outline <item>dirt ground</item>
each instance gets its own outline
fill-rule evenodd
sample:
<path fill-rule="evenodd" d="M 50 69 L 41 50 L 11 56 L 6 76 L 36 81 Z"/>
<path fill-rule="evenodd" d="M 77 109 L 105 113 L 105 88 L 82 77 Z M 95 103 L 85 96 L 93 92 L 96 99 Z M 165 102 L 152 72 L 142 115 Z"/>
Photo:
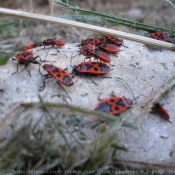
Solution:
<path fill-rule="evenodd" d="M 71 2 L 83 8 L 115 16 L 134 21 L 152 25 L 171 29 L 175 29 L 175 18 L 172 17 L 175 16 L 175 9 L 170 6 L 166 3 L 160 0 L 146 0 L 148 1 L 140 0 L 96 0 L 94 4 L 93 0 L 72 0 Z M 27 44 L 33 42 L 37 41 L 41 41 L 47 38 L 59 38 L 68 43 L 78 42 L 78 40 L 84 39 L 93 33 L 83 30 L 82 30 L 71 27 L 66 27 L 62 25 L 57 25 L 46 23 L 32 21 L 34 22 L 30 22 L 19 24 L 17 24 L 14 26 L 7 27 L 6 30 L 1 28 L 0 37 L 1 37 L 0 46 L 1 50 L 7 49 L 20 49 Z M 5 0 L 0 2 L 0 7 L 28 11 L 28 1 L 18 0 Z M 50 13 L 49 12 L 48 0 L 38 0 L 33 2 L 33 9 L 35 13 L 46 14 Z M 72 13 L 72 11 L 61 7 L 58 4 L 54 3 L 54 13 L 63 14 L 68 13 Z M 1 17 L 1 23 L 14 20 L 13 17 Z M 121 26 L 116 26 L 117 29 L 129 32 L 132 29 Z M 171 1 L 175 4 L 175 0 Z"/>

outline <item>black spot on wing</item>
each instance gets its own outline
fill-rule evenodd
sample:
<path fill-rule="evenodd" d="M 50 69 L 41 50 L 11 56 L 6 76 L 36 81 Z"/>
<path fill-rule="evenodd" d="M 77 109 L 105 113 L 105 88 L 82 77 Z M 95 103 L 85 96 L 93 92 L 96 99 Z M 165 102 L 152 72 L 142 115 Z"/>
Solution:
<path fill-rule="evenodd" d="M 59 69 L 55 67 L 52 69 L 52 72 L 57 73 L 55 72 L 59 72 Z"/>
<path fill-rule="evenodd" d="M 102 47 L 106 48 L 107 47 L 107 43 L 103 43 L 105 44 L 102 44 Z"/>
<path fill-rule="evenodd" d="M 120 110 L 119 109 L 118 105 L 116 105 L 115 108 L 116 111 Z"/>
<path fill-rule="evenodd" d="M 49 69 L 51 69 L 55 67 L 53 65 L 49 65 L 48 68 Z"/>
<path fill-rule="evenodd" d="M 84 66 L 81 64 L 80 63 L 79 69 L 80 71 L 84 71 Z M 78 71 L 78 66 L 77 69 Z"/>
<path fill-rule="evenodd" d="M 109 105 L 105 102 L 101 103 L 98 107 L 97 109 L 96 107 L 96 110 L 101 112 L 110 113 L 111 111 L 110 105 Z"/>
<path fill-rule="evenodd" d="M 79 67 L 80 66 L 74 66 L 73 69 L 74 72 L 78 72 L 80 70 Z"/>
<path fill-rule="evenodd" d="M 108 100 L 113 103 L 115 100 L 113 99 Z"/>
<path fill-rule="evenodd" d="M 110 69 L 111 68 L 106 65 L 101 63 L 99 65 L 101 69 L 102 72 L 108 72 Z"/>
<path fill-rule="evenodd" d="M 116 104 L 116 105 L 125 106 L 126 106 L 123 99 L 122 98 L 118 100 Z"/>
<path fill-rule="evenodd" d="M 27 61 L 32 63 L 34 60 L 35 62 L 35 60 L 33 56 L 29 56 L 27 60 Z"/>
<path fill-rule="evenodd" d="M 118 38 L 113 41 L 117 42 L 121 42 L 121 39 L 118 39 Z"/>
<path fill-rule="evenodd" d="M 54 39 L 47 39 L 48 42 L 53 43 L 54 43 Z"/>
<path fill-rule="evenodd" d="M 72 81 L 71 77 L 67 76 L 64 76 L 64 77 L 63 81 L 68 84 L 72 83 Z"/>
<path fill-rule="evenodd" d="M 101 38 L 99 39 L 100 43 L 105 42 L 106 42 L 106 39 L 105 38 Z"/>
<path fill-rule="evenodd" d="M 86 69 L 87 70 L 89 69 L 92 68 L 92 65 L 86 64 L 85 63 Z"/>
<path fill-rule="evenodd" d="M 96 66 L 94 69 L 95 72 L 99 71 L 99 70 Z"/>
<path fill-rule="evenodd" d="M 157 37 L 163 39 L 165 38 L 163 34 L 162 34 Z"/>
<path fill-rule="evenodd" d="M 59 78 L 62 76 L 58 73 L 57 76 Z"/>

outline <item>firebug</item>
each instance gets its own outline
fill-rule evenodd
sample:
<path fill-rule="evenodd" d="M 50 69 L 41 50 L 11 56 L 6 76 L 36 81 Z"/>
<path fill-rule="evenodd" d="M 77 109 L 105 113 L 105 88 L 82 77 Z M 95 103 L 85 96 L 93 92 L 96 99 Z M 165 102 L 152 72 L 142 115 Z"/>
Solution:
<path fill-rule="evenodd" d="M 97 105 L 95 109 L 96 110 L 102 112 L 108 113 L 114 115 L 118 115 L 123 112 L 130 108 L 133 104 L 131 100 L 124 97 L 109 97 L 111 98 L 107 98 L 100 101 Z"/>
<path fill-rule="evenodd" d="M 96 37 L 92 37 L 82 41 L 81 44 L 82 46 L 88 44 L 92 44 L 93 43 L 98 46 L 100 44 L 106 43 L 107 42 L 106 37 L 102 36 L 94 36 Z"/>
<path fill-rule="evenodd" d="M 97 62 L 93 61 L 95 62 L 83 62 L 79 64 L 78 65 L 73 67 L 73 72 L 77 73 L 78 74 L 93 75 L 101 75 L 109 73 L 111 70 L 111 68 L 105 63 L 101 62 Z"/>
<path fill-rule="evenodd" d="M 92 55 L 90 54 L 94 52 L 96 48 L 95 44 L 91 43 L 85 45 L 83 45 L 81 49 L 83 54 L 86 56 L 90 56 Z"/>
<path fill-rule="evenodd" d="M 52 46 L 53 47 L 59 52 L 55 46 L 59 46 L 60 47 L 65 45 L 65 44 L 62 40 L 56 39 L 47 39 L 43 41 L 43 45 L 45 49 L 45 46 Z"/>
<path fill-rule="evenodd" d="M 109 53 L 115 54 L 119 51 L 119 47 L 118 46 L 114 44 L 104 43 L 105 44 L 100 44 L 99 47 L 100 48 L 105 51 Z"/>
<path fill-rule="evenodd" d="M 23 52 L 16 55 L 14 59 L 13 57 L 12 60 L 18 61 L 17 65 L 17 69 L 16 72 L 12 73 L 14 74 L 18 72 L 18 64 L 24 64 L 25 66 L 25 68 L 28 72 L 31 77 L 30 71 L 26 69 L 28 68 L 27 67 L 30 63 L 35 64 L 39 64 L 39 73 L 40 71 L 40 63 L 37 61 L 35 60 L 39 57 L 40 58 L 40 62 L 41 60 L 40 56 L 35 56 L 34 56 L 33 52 L 29 51 L 25 51 L 27 52 Z"/>
<path fill-rule="evenodd" d="M 81 45 L 82 46 L 89 44 L 95 44 L 95 42 L 93 38 L 89 38 L 85 40 L 82 40 L 81 44 L 79 46 Z"/>
<path fill-rule="evenodd" d="M 171 35 L 167 32 L 151 32 L 153 33 L 149 33 L 148 37 L 151 38 L 158 40 L 169 42 L 171 38 Z"/>
<path fill-rule="evenodd" d="M 81 52 L 80 50 L 80 54 L 82 53 L 86 56 L 88 56 L 84 59 L 90 59 L 88 58 L 94 57 L 96 59 L 101 59 L 99 60 L 107 63 L 109 63 L 111 61 L 110 57 L 104 52 L 97 48 L 96 47 L 94 44 L 89 44 L 91 43 L 84 45 L 81 50 L 83 51 Z"/>
<path fill-rule="evenodd" d="M 71 63 L 72 61 L 72 60 L 75 56 L 83 54 L 88 57 L 84 58 L 87 59 L 88 59 L 92 57 L 92 54 L 90 53 L 94 53 L 94 52 L 96 48 L 95 44 L 93 43 L 90 43 L 83 45 L 78 52 L 79 53 L 71 57 Z"/>
<path fill-rule="evenodd" d="M 94 52 L 90 52 L 91 55 L 94 56 L 95 59 L 101 59 L 99 60 L 107 63 L 111 62 L 111 60 L 109 56 L 107 56 L 109 55 L 104 52 L 98 49 L 97 50 L 96 48 Z"/>
<path fill-rule="evenodd" d="M 67 92 L 66 91 L 61 85 L 60 83 L 65 84 L 63 85 L 70 86 L 74 84 L 74 83 L 71 76 L 66 70 L 65 68 L 64 70 L 60 68 L 50 64 L 45 64 L 43 67 L 43 69 L 47 71 L 48 73 L 49 74 L 42 75 L 41 79 L 42 79 L 43 84 L 40 88 L 39 90 L 41 91 L 44 90 L 45 86 L 45 80 L 49 78 L 53 78 L 57 80 L 57 82 L 60 86 L 63 89 L 70 99 L 71 99 Z"/>
<path fill-rule="evenodd" d="M 41 46 L 43 46 L 43 43 L 41 42 L 37 42 L 39 43 L 32 43 L 28 45 L 23 48 L 23 51 L 27 51 L 27 50 L 35 48 Z"/>
<path fill-rule="evenodd" d="M 50 78 L 54 78 L 59 82 L 60 82 L 65 85 L 68 86 L 69 86 L 73 85 L 73 81 L 72 78 L 68 72 L 65 72 L 67 71 L 60 68 L 50 64 L 45 64 L 43 67 L 43 69 L 47 71 L 49 73 L 47 74 L 42 76 L 42 78 L 46 79 Z M 45 83 L 43 80 L 44 85 L 43 88 L 45 87 Z"/>
<path fill-rule="evenodd" d="M 162 117 L 166 119 L 168 121 L 171 123 L 170 121 L 169 121 L 170 117 L 167 110 L 165 108 L 164 109 L 160 103 L 155 103 L 153 107 L 152 108 L 152 112 L 157 113 Z"/>
<path fill-rule="evenodd" d="M 103 36 L 97 36 L 93 37 L 93 39 L 96 45 L 102 44 L 107 42 L 107 41 L 106 37 L 102 35 Z"/>
<path fill-rule="evenodd" d="M 117 46 L 121 46 L 123 43 L 123 39 L 117 37 L 106 35 L 104 36 L 107 38 L 108 42 L 110 42 L 116 44 Z"/>
<path fill-rule="evenodd" d="M 88 61 L 90 62 L 83 62 L 79 64 L 78 65 L 73 67 L 73 69 L 72 73 L 73 73 L 85 76 L 92 76 L 103 75 L 109 73 L 111 70 L 109 66 L 110 65 L 105 64 L 107 63 L 92 61 L 94 62 Z M 94 84 L 99 85 L 93 81 L 90 77 L 88 77 Z"/>
<path fill-rule="evenodd" d="M 83 47 L 83 52 L 87 57 L 84 59 L 90 59 L 88 58 L 94 57 L 95 59 L 99 59 L 99 60 L 107 63 L 111 62 L 111 60 L 109 56 L 104 52 L 96 48 L 95 50 L 93 47 L 89 47 L 88 45 L 91 45 L 89 44 L 84 46 Z M 87 49 L 86 47 L 87 46 Z"/>

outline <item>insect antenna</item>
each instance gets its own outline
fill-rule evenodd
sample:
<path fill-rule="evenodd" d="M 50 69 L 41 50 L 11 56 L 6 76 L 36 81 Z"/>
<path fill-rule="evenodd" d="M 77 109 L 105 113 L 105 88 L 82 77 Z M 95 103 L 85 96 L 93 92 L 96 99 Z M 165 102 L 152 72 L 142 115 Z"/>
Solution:
<path fill-rule="evenodd" d="M 17 62 L 17 70 L 13 73 L 11 74 L 16 74 L 18 72 L 18 68 L 19 62 Z M 14 58 L 12 58 L 13 61 L 18 61 Z"/>
<path fill-rule="evenodd" d="M 45 74 L 41 76 L 41 78 L 43 83 L 42 87 L 41 85 L 39 89 L 37 90 L 42 91 L 43 91 L 45 87 L 45 80 L 49 78 L 51 78 L 53 77 L 49 74 Z M 44 78 L 44 79 L 43 80 L 43 78 Z"/>
<path fill-rule="evenodd" d="M 61 52 L 53 45 L 51 46 L 57 50 L 57 52 Z"/>
<path fill-rule="evenodd" d="M 30 78 L 31 77 L 31 73 L 30 72 L 27 68 L 28 64 L 25 64 L 25 69 L 29 74 Z"/>
<path fill-rule="evenodd" d="M 96 85 L 100 85 L 94 81 L 91 77 L 87 76 L 87 78 L 89 78 L 92 82 L 93 83 Z"/>

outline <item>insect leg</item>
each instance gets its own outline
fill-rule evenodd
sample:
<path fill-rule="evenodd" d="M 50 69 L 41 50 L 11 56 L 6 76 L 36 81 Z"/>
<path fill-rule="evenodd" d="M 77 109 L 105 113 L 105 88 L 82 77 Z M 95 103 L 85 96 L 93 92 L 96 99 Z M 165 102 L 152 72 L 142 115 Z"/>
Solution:
<path fill-rule="evenodd" d="M 39 66 L 39 73 L 42 74 L 40 70 L 40 68 L 41 64 L 39 63 L 38 62 Z"/>
<path fill-rule="evenodd" d="M 27 68 L 28 64 L 25 64 L 25 69 L 29 74 L 30 78 L 31 76 L 30 72 Z"/>
<path fill-rule="evenodd" d="M 61 52 L 53 45 L 55 44 L 51 45 L 51 46 L 57 50 L 57 52 Z"/>
<path fill-rule="evenodd" d="M 91 61 L 91 56 L 86 57 L 84 59 L 84 63 L 86 59 L 90 59 L 88 60 Z"/>
<path fill-rule="evenodd" d="M 80 76 L 89 78 L 92 82 L 93 83 L 96 85 L 98 85 L 95 81 L 94 82 L 92 78 L 91 80 L 91 77 L 90 77 L 86 74 L 87 75 L 83 74 L 79 74 L 78 72 L 76 73 L 80 75 Z"/>
<path fill-rule="evenodd" d="M 12 73 L 12 74 L 16 74 L 18 72 L 18 68 L 19 62 L 17 62 L 17 68 L 16 72 Z M 13 59 L 11 60 L 17 60 L 15 59 L 11 58 Z"/>
<path fill-rule="evenodd" d="M 38 58 L 40 58 L 40 61 L 43 62 L 41 59 L 41 58 L 38 54 L 35 58 L 34 56 L 34 60 Z"/>
<path fill-rule="evenodd" d="M 79 55 L 80 57 L 81 53 L 79 53 L 73 56 L 73 52 L 72 54 L 70 64 L 71 68 L 72 66 L 71 67 L 72 59 L 78 55 Z"/>
<path fill-rule="evenodd" d="M 62 85 L 58 82 L 57 81 L 58 84 L 66 94 L 71 101 L 72 101 L 71 97 L 69 95 L 65 89 L 64 90 L 63 86 L 60 86 Z"/>
<path fill-rule="evenodd" d="M 10 60 L 17 61 L 17 59 L 15 58 L 13 58 Z"/>
<path fill-rule="evenodd" d="M 48 50 L 44 59 L 45 60 L 41 62 L 43 62 L 47 61 L 46 58 L 50 50 L 50 47 L 49 50 Z"/>
<path fill-rule="evenodd" d="M 93 80 L 93 79 L 88 76 L 87 76 L 92 82 L 93 83 L 96 85 L 99 85 L 94 81 Z"/>
<path fill-rule="evenodd" d="M 45 87 L 45 80 L 49 78 L 51 78 L 53 77 L 49 74 L 44 74 L 46 75 L 42 75 L 41 77 L 43 84 L 44 85 L 40 86 L 39 91 L 43 91 Z"/>
<path fill-rule="evenodd" d="M 65 68 L 64 71 L 68 72 L 68 68 Z"/>

